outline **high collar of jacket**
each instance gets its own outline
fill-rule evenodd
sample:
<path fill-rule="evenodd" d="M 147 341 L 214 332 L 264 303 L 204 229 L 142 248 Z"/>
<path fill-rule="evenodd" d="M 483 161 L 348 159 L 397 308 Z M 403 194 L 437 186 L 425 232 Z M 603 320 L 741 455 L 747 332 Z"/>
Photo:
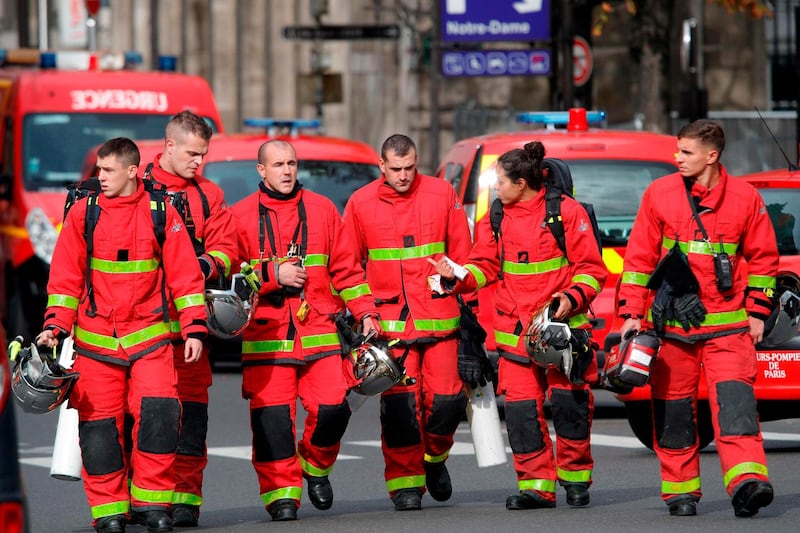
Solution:
<path fill-rule="evenodd" d="M 159 153 L 154 159 L 151 174 L 154 180 L 166 186 L 168 190 L 182 190 L 194 179 L 187 179 L 167 171 L 160 166 L 160 159 L 163 154 Z"/>
<path fill-rule="evenodd" d="M 259 184 L 259 189 L 261 193 L 262 202 L 266 204 L 277 202 L 284 202 L 296 204 L 301 196 L 300 192 L 302 189 L 302 184 L 297 180 L 292 191 L 287 194 L 281 193 L 267 188 L 262 180 Z"/>
<path fill-rule="evenodd" d="M 543 186 L 533 197 L 527 200 L 515 202 L 504 206 L 504 210 L 513 216 L 519 216 L 534 213 L 540 210 L 542 210 L 545 202 L 545 189 Z"/>
<path fill-rule="evenodd" d="M 414 196 L 417 190 L 418 190 L 423 179 L 423 176 L 418 170 L 410 187 L 406 192 L 400 193 L 388 184 L 384 175 L 381 176 L 382 181 L 379 190 L 379 197 L 386 200 L 393 202 L 409 198 Z"/>
<path fill-rule="evenodd" d="M 720 163 L 720 178 L 718 183 L 710 189 L 699 183 L 695 180 L 691 180 L 691 194 L 695 201 L 698 207 L 698 211 L 709 210 L 715 210 L 721 201 L 725 191 L 729 177 L 724 167 Z"/>
<path fill-rule="evenodd" d="M 126 196 L 119 196 L 111 198 L 105 196 L 101 193 L 98 200 L 100 205 L 106 208 L 124 208 L 137 205 L 146 193 L 144 189 L 144 183 L 141 178 L 137 178 L 137 188 L 135 192 Z"/>

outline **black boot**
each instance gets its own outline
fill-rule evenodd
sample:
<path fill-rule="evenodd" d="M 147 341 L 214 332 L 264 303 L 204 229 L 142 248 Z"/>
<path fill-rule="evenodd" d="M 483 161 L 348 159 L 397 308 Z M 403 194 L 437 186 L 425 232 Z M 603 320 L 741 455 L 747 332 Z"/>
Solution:
<path fill-rule="evenodd" d="M 317 509 L 326 510 L 331 508 L 333 501 L 333 492 L 331 484 L 327 476 L 322 477 L 304 476 L 306 479 L 308 487 L 308 495 L 311 502 Z"/>
<path fill-rule="evenodd" d="M 746 482 L 737 489 L 732 499 L 735 516 L 740 517 L 750 517 L 756 515 L 759 509 L 767 506 L 772 502 L 774 495 L 774 491 L 772 486 L 768 481 L 754 480 Z"/>
<path fill-rule="evenodd" d="M 525 490 L 518 493 L 507 498 L 506 507 L 509 510 L 524 510 L 546 508 L 555 508 L 557 503 L 544 499 L 533 491 Z"/>
<path fill-rule="evenodd" d="M 674 500 L 667 504 L 671 516 L 694 516 L 697 514 L 696 505 L 696 498 L 687 495 Z"/>
<path fill-rule="evenodd" d="M 396 491 L 392 498 L 396 511 L 421 510 L 421 497 L 422 495 L 420 490 L 416 488 L 407 488 Z"/>
<path fill-rule="evenodd" d="M 97 533 L 124 533 L 126 528 L 126 521 L 124 515 L 113 515 L 102 517 L 97 519 L 95 526 Z"/>
<path fill-rule="evenodd" d="M 452 486 L 449 474 L 444 462 L 432 463 L 424 461 L 423 464 L 426 475 L 426 486 L 431 496 L 437 501 L 447 501 L 452 496 Z"/>
<path fill-rule="evenodd" d="M 588 490 L 588 483 L 566 483 L 563 485 L 566 492 L 566 501 L 569 506 L 576 507 L 580 507 L 588 505 L 590 502 L 590 496 Z"/>
<path fill-rule="evenodd" d="M 199 507 L 197 506 L 185 504 L 176 504 L 172 506 L 171 515 L 173 526 L 178 527 L 197 527 L 199 520 Z"/>
<path fill-rule="evenodd" d="M 284 498 L 274 501 L 267 509 L 273 521 L 290 521 L 297 520 L 297 513 L 298 503 L 293 499 Z"/>

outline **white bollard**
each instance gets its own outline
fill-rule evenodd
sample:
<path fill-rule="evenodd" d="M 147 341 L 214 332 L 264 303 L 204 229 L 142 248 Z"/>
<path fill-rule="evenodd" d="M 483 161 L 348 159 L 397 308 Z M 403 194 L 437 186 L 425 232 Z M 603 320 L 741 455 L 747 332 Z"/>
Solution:
<path fill-rule="evenodd" d="M 474 390 L 466 384 L 465 387 L 469 401 L 467 405 L 467 414 L 477 461 L 480 468 L 505 464 L 507 460 L 505 449 L 505 442 L 503 437 L 497 405 L 492 383 L 488 382 Z"/>
<path fill-rule="evenodd" d="M 53 478 L 68 481 L 80 481 L 82 462 L 79 441 L 79 416 L 77 410 L 67 406 L 68 400 L 59 407 L 59 417 L 53 451 L 50 474 Z M 71 369 L 73 362 L 73 340 L 71 336 L 64 340 L 59 359 L 59 365 L 66 369 Z"/>

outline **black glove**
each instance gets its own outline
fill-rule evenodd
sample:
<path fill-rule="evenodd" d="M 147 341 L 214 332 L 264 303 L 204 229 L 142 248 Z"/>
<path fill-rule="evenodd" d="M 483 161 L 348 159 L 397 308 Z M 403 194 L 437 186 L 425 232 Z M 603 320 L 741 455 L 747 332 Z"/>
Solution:
<path fill-rule="evenodd" d="M 475 390 L 479 385 L 484 387 L 491 378 L 491 366 L 487 356 L 471 353 L 459 353 L 457 366 L 458 374 L 462 381 Z M 489 363 L 489 372 L 486 372 L 486 367 Z"/>
<path fill-rule="evenodd" d="M 591 337 L 590 330 L 576 329 L 572 331 L 572 336 L 569 342 L 571 346 L 573 358 L 573 363 L 569 378 L 570 382 L 574 384 L 580 384 L 584 383 L 584 375 L 588 369 L 595 357 L 595 351 L 599 346 L 591 341 Z"/>
<path fill-rule="evenodd" d="M 209 259 L 204 256 L 200 256 L 198 259 L 199 265 L 204 277 L 207 281 L 210 277 L 213 269 L 213 266 L 209 260 Z"/>
<path fill-rule="evenodd" d="M 658 289 L 651 307 L 652 322 L 657 335 L 664 336 L 666 321 L 673 319 L 673 303 L 674 297 L 671 286 L 665 281 L 662 281 L 661 285 Z"/>
<path fill-rule="evenodd" d="M 673 305 L 674 313 L 674 319 L 680 322 L 685 331 L 689 332 L 690 326 L 699 327 L 704 319 L 707 312 L 705 307 L 696 294 L 690 293 L 675 298 Z"/>

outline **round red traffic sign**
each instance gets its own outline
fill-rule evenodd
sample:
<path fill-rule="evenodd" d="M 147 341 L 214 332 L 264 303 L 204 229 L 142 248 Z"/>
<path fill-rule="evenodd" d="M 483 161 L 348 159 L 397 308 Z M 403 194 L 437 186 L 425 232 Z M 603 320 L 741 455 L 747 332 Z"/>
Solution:
<path fill-rule="evenodd" d="M 589 44 L 583 37 L 575 36 L 573 43 L 573 81 L 574 85 L 579 87 L 584 85 L 588 82 L 593 70 L 593 59 L 591 49 Z"/>

